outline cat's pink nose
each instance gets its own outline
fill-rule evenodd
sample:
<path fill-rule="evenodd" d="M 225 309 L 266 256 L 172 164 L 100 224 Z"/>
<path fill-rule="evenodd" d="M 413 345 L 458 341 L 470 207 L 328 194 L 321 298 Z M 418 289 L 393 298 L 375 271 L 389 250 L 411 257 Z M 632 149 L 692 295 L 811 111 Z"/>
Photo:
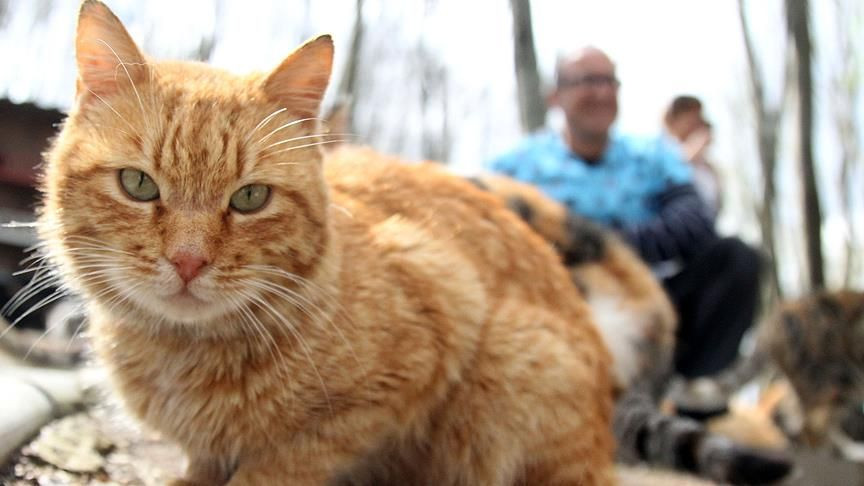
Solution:
<path fill-rule="evenodd" d="M 176 269 L 178 274 L 185 283 L 188 283 L 196 277 L 200 273 L 201 269 L 209 263 L 205 257 L 196 254 L 184 252 L 179 252 L 170 260 Z"/>

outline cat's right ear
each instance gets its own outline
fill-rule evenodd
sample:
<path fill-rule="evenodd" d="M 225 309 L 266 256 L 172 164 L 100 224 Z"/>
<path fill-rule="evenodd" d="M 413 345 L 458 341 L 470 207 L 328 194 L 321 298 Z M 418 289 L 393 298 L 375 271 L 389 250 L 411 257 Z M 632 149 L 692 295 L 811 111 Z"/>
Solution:
<path fill-rule="evenodd" d="M 147 66 L 141 53 L 121 22 L 105 4 L 97 0 L 84 0 L 81 4 L 78 21 L 76 39 L 76 58 L 79 75 L 77 83 L 77 98 L 84 99 L 90 94 L 103 98 L 119 91 L 126 86 L 133 86 L 139 81 L 147 79 Z"/>
<path fill-rule="evenodd" d="M 333 43 L 330 35 L 322 35 L 307 42 L 292 53 L 268 76 L 264 82 L 263 88 L 268 97 L 295 113 L 304 117 L 316 117 L 331 74 L 333 58 Z"/>

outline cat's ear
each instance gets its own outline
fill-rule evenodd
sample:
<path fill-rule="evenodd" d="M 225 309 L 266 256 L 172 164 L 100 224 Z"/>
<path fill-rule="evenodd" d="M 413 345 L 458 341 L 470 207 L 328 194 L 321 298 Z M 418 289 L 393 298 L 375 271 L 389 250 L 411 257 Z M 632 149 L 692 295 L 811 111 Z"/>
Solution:
<path fill-rule="evenodd" d="M 89 92 L 101 97 L 115 93 L 127 85 L 133 86 L 140 81 L 147 79 L 147 67 L 141 53 L 121 22 L 106 5 L 97 0 L 85 0 L 81 5 L 78 21 L 76 39 L 76 59 L 79 72 L 77 91 L 78 97 Z"/>
<path fill-rule="evenodd" d="M 264 81 L 263 90 L 270 99 L 303 117 L 316 117 L 319 111 L 322 98 L 327 87 L 331 73 L 333 56 L 333 43 L 330 35 L 322 35 L 307 42 L 287 57 Z"/>

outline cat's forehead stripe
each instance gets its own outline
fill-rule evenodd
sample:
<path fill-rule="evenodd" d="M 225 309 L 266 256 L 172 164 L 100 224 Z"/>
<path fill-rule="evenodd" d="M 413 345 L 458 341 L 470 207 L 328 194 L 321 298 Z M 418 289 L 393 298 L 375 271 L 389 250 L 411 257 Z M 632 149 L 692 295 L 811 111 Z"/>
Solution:
<path fill-rule="evenodd" d="M 237 103 L 224 104 L 214 100 L 190 100 L 188 95 L 174 92 L 165 96 L 164 107 L 160 110 L 162 119 L 156 132 L 153 136 L 152 147 L 149 151 L 142 151 L 149 160 L 155 172 L 174 178 L 185 170 L 194 169 L 209 179 L 231 177 L 236 180 L 243 172 L 245 163 L 244 149 L 237 136 L 238 128 L 242 107 Z"/>

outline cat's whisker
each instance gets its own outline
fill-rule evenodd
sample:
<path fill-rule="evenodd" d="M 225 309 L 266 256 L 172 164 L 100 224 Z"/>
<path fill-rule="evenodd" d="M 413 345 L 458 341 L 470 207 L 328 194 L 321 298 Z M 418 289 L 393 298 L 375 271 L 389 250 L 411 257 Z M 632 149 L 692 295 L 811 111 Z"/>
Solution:
<path fill-rule="evenodd" d="M 76 234 L 71 235 L 67 235 L 63 240 L 75 240 L 90 241 L 95 243 L 104 245 L 104 241 L 94 237 L 84 235 Z"/>
<path fill-rule="evenodd" d="M 263 323 L 258 319 L 246 303 L 237 298 L 229 297 L 229 301 L 239 310 L 245 321 L 248 321 L 250 327 L 248 329 L 252 331 L 252 335 L 259 338 L 262 345 L 270 351 L 270 355 L 275 359 L 279 359 L 277 353 L 280 357 L 282 353 L 278 353 L 279 349 L 273 337 L 267 330 Z M 282 367 L 285 368 L 284 358 L 282 356 Z M 245 294 L 241 293 L 245 297 L 248 299 Z M 265 334 L 268 339 L 265 339 Z"/>
<path fill-rule="evenodd" d="M 271 345 L 271 357 L 278 362 L 278 373 L 287 379 L 290 378 L 290 368 L 288 364 L 287 359 L 275 344 L 272 335 L 268 332 L 266 328 L 255 315 L 247 303 L 241 301 L 239 297 L 237 298 L 231 298 L 244 317 L 243 328 L 249 333 L 254 335 L 257 332 L 261 332 L 266 333 L 273 345 Z M 291 394 L 291 406 L 294 406 L 296 398 L 293 387 L 289 387 Z M 262 337 L 260 340 L 266 346 L 267 342 Z"/>
<path fill-rule="evenodd" d="M 34 278 L 0 309 L 0 314 L 5 315 L 10 315 L 16 311 L 20 306 L 42 291 L 54 285 L 60 283 L 60 276 L 52 273 L 48 273 Z"/>
<path fill-rule="evenodd" d="M 22 358 L 26 361 L 30 355 L 39 343 L 57 327 L 63 325 L 70 316 L 77 312 L 80 306 L 76 306 L 61 317 L 53 324 L 40 334 L 40 336 L 32 343 Z M 67 341 L 64 351 L 68 353 L 70 347 L 77 335 L 83 325 L 84 320 L 82 323 L 78 325 L 75 332 Z"/>
<path fill-rule="evenodd" d="M 330 205 L 347 216 L 352 219 L 354 219 L 354 216 L 352 212 L 343 206 L 339 205 L 335 203 L 331 202 Z"/>
<path fill-rule="evenodd" d="M 31 282 L 39 276 L 49 272 L 53 269 L 53 265 L 46 261 L 47 256 L 29 262 L 25 269 L 17 271 L 12 274 L 14 276 L 22 275 L 22 274 L 34 272 Z"/>
<path fill-rule="evenodd" d="M 114 286 L 109 286 L 98 293 L 94 296 L 94 300 L 109 294 L 113 291 L 114 295 L 107 300 L 103 305 L 105 306 L 108 313 L 112 313 L 116 307 L 131 300 L 137 290 L 145 285 L 145 282 L 139 281 L 125 288 L 125 292 L 118 287 Z M 120 280 L 122 283 L 122 277 Z"/>
<path fill-rule="evenodd" d="M 32 352 L 45 337 L 53 331 L 56 327 L 60 325 L 62 321 L 56 322 L 47 329 L 40 334 L 31 344 L 23 356 L 24 361 L 28 360 L 29 357 Z"/>
<path fill-rule="evenodd" d="M 100 278 L 96 278 L 96 276 L 91 277 L 91 279 L 87 280 L 87 285 L 94 286 L 107 285 L 107 288 L 114 288 L 114 284 L 119 279 L 115 276 L 111 275 L 101 275 Z M 96 295 L 100 295 L 105 289 L 101 289 Z"/>
<path fill-rule="evenodd" d="M 30 288 L 34 285 L 32 280 L 28 285 L 23 288 L 0 309 L 0 315 L 10 315 L 33 296 L 42 290 L 49 287 L 54 284 L 59 283 L 59 276 L 49 274 L 48 277 L 54 277 L 54 280 L 43 282 L 38 289 Z M 21 320 L 19 318 L 0 333 L 0 340 Z"/>
<path fill-rule="evenodd" d="M 282 145 L 296 141 L 303 140 L 319 138 L 336 137 L 353 137 L 360 138 L 356 135 L 351 133 L 326 133 L 324 134 L 315 134 L 299 136 L 290 138 L 273 143 L 261 149 L 262 152 L 276 146 Z"/>
<path fill-rule="evenodd" d="M 247 279 L 247 284 L 277 296 L 282 297 L 289 302 L 292 306 L 297 308 L 313 321 L 316 320 L 315 316 L 300 299 L 304 300 L 307 303 L 311 303 L 301 295 L 287 288 L 263 280 L 255 279 Z M 315 308 L 321 315 L 326 317 L 324 311 L 319 308 Z"/>
<path fill-rule="evenodd" d="M 29 252 L 39 248 L 45 247 L 51 244 L 47 241 L 38 241 L 24 249 L 25 252 Z M 44 224 L 38 221 L 32 223 L 34 227 L 42 227 Z"/>
<path fill-rule="evenodd" d="M 344 307 L 337 299 L 315 282 L 293 273 L 287 271 L 279 267 L 268 265 L 258 265 L 254 264 L 245 266 L 251 270 L 259 271 L 281 276 L 294 283 L 301 285 L 308 290 L 316 293 L 317 296 L 327 301 L 327 303 L 334 306 L 339 313 L 345 317 L 347 322 L 351 323 L 350 315 Z"/>
<path fill-rule="evenodd" d="M 166 120 L 164 113 L 165 103 L 160 103 L 157 98 L 156 90 L 150 89 L 149 92 L 150 93 L 149 97 L 151 113 L 156 113 L 158 107 L 158 115 L 156 118 L 157 122 L 157 131 L 164 131 Z M 154 86 L 154 69 L 147 69 L 149 81 L 149 86 Z M 156 134 L 156 131 L 152 132 Z"/>
<path fill-rule="evenodd" d="M 106 131 L 111 130 L 117 131 L 124 134 L 125 135 L 130 138 L 134 138 L 136 136 L 135 135 L 119 128 L 100 124 L 96 123 L 92 123 L 92 125 Z"/>
<path fill-rule="evenodd" d="M 132 256 L 136 256 L 134 253 L 127 251 L 111 247 L 98 240 L 92 238 L 80 236 L 71 236 L 67 238 L 67 242 L 73 242 L 86 243 L 86 245 L 82 244 L 67 247 L 68 250 L 81 248 L 96 249 L 120 253 Z"/>
<path fill-rule="evenodd" d="M 284 124 L 276 128 L 260 139 L 256 142 L 256 146 L 261 144 L 276 133 L 286 128 L 302 123 L 310 121 L 323 121 L 323 119 L 316 117 L 311 117 L 294 120 Z"/>
<path fill-rule="evenodd" d="M 98 41 L 105 45 L 112 53 L 116 58 L 119 63 L 117 67 L 118 68 L 122 67 L 129 81 L 137 99 L 141 112 L 142 119 L 146 121 L 150 121 L 143 104 L 140 94 L 128 69 L 127 64 L 143 65 L 145 64 L 131 63 L 126 63 L 109 43 L 102 39 L 98 39 Z M 151 127 L 148 126 L 148 132 Z M 115 72 L 116 74 L 116 67 Z"/>
<path fill-rule="evenodd" d="M 13 328 L 16 325 L 29 315 L 46 306 L 70 294 L 70 290 L 61 287 L 49 296 L 44 298 L 35 304 L 29 309 L 23 313 L 10 323 Z"/>
<path fill-rule="evenodd" d="M 342 143 L 351 142 L 354 140 L 348 139 L 335 139 L 333 140 L 328 140 L 316 142 L 314 143 L 304 144 L 283 149 L 274 151 L 260 155 L 263 157 L 269 157 L 277 154 L 305 148 L 313 147 L 323 145 L 337 143 Z M 290 165 L 292 164 L 279 163 L 275 165 Z"/>
<path fill-rule="evenodd" d="M 332 404 L 330 398 L 329 392 L 323 378 L 318 369 L 312 357 L 311 349 L 306 342 L 301 333 L 297 330 L 293 324 L 289 321 L 269 303 L 258 295 L 242 291 L 239 292 L 251 302 L 260 308 L 274 319 L 277 328 L 281 330 L 286 329 L 294 336 L 304 353 L 319 381 L 329 409 L 333 412 Z"/>
<path fill-rule="evenodd" d="M 40 251 L 33 253 L 24 259 L 19 262 L 19 265 L 24 266 L 27 270 L 31 269 L 35 267 L 41 267 L 50 266 L 50 262 L 48 261 L 50 257 L 47 253 Z"/>
<path fill-rule="evenodd" d="M 291 282 L 302 286 L 308 291 L 313 292 L 316 296 L 321 298 L 331 305 L 341 314 L 345 315 L 346 318 L 350 318 L 341 303 L 328 292 L 313 281 L 307 279 L 278 267 L 270 265 L 259 265 L 254 264 L 245 266 L 247 269 L 271 274 L 283 277 Z"/>
<path fill-rule="evenodd" d="M 79 336 L 84 327 L 88 322 L 88 318 L 86 312 L 86 304 L 82 301 L 77 304 L 64 315 L 63 320 L 67 319 L 76 314 L 81 314 L 82 316 L 81 322 L 77 325 L 71 336 L 68 340 L 65 350 L 68 351 L 71 345 Z"/>
<path fill-rule="evenodd" d="M 86 269 L 90 270 L 95 269 L 103 269 L 126 270 L 133 270 L 136 268 L 131 265 L 117 265 L 116 262 L 107 262 L 101 261 L 82 265 L 75 265 L 78 270 Z"/>
<path fill-rule="evenodd" d="M 90 89 L 88 87 L 88 92 L 90 93 L 109 108 L 112 112 L 126 124 L 133 132 L 137 133 L 135 127 L 105 100 L 100 96 Z"/>
<path fill-rule="evenodd" d="M 290 291 L 286 292 L 277 287 L 272 287 L 266 282 L 251 280 L 246 280 L 247 284 L 260 290 L 269 295 L 275 296 L 288 302 L 290 306 L 299 309 L 305 315 L 306 315 L 313 324 L 321 327 L 327 332 L 331 332 L 328 328 L 322 327 L 317 316 L 298 299 L 298 295 Z M 321 317 L 328 318 L 323 311 L 319 310 Z"/>
<path fill-rule="evenodd" d="M 44 270 L 52 266 L 49 263 L 44 261 L 44 257 L 38 261 L 32 263 L 25 268 L 12 273 L 13 276 L 17 276 L 24 275 L 28 273 L 39 272 L 40 270 Z"/>
<path fill-rule="evenodd" d="M 269 281 L 256 279 L 251 279 L 246 281 L 251 285 L 267 292 L 272 295 L 285 299 L 290 304 L 300 309 L 315 324 L 325 324 L 319 322 L 319 319 L 308 309 L 304 303 L 312 307 L 319 317 L 323 319 L 336 333 L 341 340 L 348 348 L 357 364 L 360 368 L 364 368 L 356 353 L 353 344 L 349 341 L 340 328 L 330 315 L 314 302 L 302 294 Z M 323 327 L 327 332 L 327 326 Z"/>
<path fill-rule="evenodd" d="M 51 263 L 48 259 L 50 255 L 43 254 L 39 255 L 33 255 L 26 260 L 19 263 L 24 266 L 21 272 L 24 273 L 28 273 L 32 271 L 46 270 L 53 267 Z M 17 275 L 17 272 L 12 275 Z"/>
<path fill-rule="evenodd" d="M 243 143 L 248 143 L 251 138 L 255 133 L 266 125 L 270 121 L 281 113 L 285 112 L 288 109 L 284 107 L 275 111 L 260 121 L 249 133 L 245 139 Z"/>
<path fill-rule="evenodd" d="M 82 313 L 83 317 L 70 338 L 69 339 L 65 348 L 65 351 L 68 352 L 71 345 L 79 336 L 84 327 L 88 322 L 88 318 L 86 314 L 86 306 L 84 302 L 81 302 L 68 312 L 64 317 L 64 319 L 68 319 L 71 316 L 77 313 Z"/>
<path fill-rule="evenodd" d="M 244 321 L 249 324 L 249 327 L 243 326 L 247 331 L 258 339 L 262 347 L 268 350 L 271 357 L 278 366 L 278 371 L 281 376 L 287 377 L 288 373 L 288 368 L 286 359 L 282 354 L 275 340 L 263 324 L 257 318 L 248 306 L 237 298 L 228 295 L 227 298 L 239 311 Z"/>
<path fill-rule="evenodd" d="M 30 254 L 19 262 L 20 265 L 25 265 L 29 268 L 31 266 L 35 263 L 38 263 L 47 259 L 49 255 L 41 249 L 33 249 L 28 252 L 32 254 Z"/>
<path fill-rule="evenodd" d="M 85 244 L 95 248 L 116 249 L 108 245 L 103 241 L 99 241 L 88 237 L 77 237 L 71 236 L 67 237 L 64 243 L 70 243 Z"/>
<path fill-rule="evenodd" d="M 119 262 L 110 260 L 100 257 L 83 257 L 75 260 L 73 264 L 75 269 L 92 268 L 99 268 L 98 265 L 103 265 L 111 267 L 115 266 L 119 264 Z"/>

